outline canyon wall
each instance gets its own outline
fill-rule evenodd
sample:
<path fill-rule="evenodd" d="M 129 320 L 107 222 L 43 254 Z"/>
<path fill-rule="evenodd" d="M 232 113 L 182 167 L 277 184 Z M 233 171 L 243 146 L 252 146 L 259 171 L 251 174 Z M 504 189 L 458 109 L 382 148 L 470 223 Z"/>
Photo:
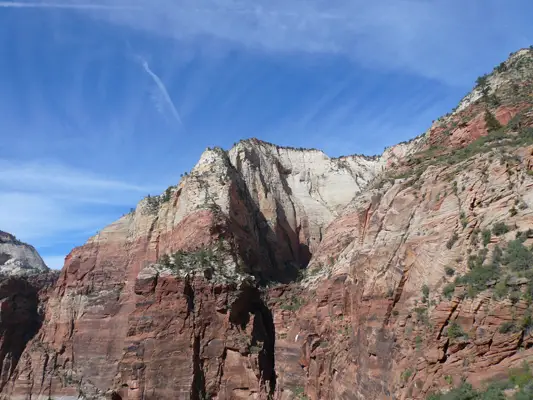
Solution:
<path fill-rule="evenodd" d="M 514 54 L 466 98 L 454 112 L 436 121 L 423 136 L 387 149 L 380 157 L 349 156 L 333 159 L 318 150 L 284 148 L 255 139 L 240 142 L 227 152 L 218 148 L 206 150 L 191 172 L 161 195 L 143 199 L 135 209 L 69 253 L 58 280 L 26 295 L 38 318 L 23 317 L 29 326 L 3 322 L 5 351 L 14 355 L 2 365 L 1 399 L 270 399 L 421 399 L 439 389 L 456 387 L 464 378 L 479 387 L 488 379 L 502 379 L 510 368 L 533 362 L 530 307 L 533 230 L 533 164 L 532 51 L 524 50 Z M 6 281 L 6 290 L 25 293 L 19 282 Z M 10 335 L 25 338 L 15 346 L 5 339 Z"/>

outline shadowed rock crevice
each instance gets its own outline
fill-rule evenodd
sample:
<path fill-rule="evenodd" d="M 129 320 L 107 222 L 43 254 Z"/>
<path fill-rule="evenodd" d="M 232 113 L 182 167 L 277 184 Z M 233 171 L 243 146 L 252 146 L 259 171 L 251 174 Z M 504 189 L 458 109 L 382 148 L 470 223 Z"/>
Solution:
<path fill-rule="evenodd" d="M 271 396 L 275 392 L 276 386 L 275 357 L 275 327 L 271 310 L 267 308 L 265 304 L 262 301 L 255 304 L 254 317 L 255 315 L 252 336 L 252 346 L 262 343 L 263 346 L 258 356 L 259 366 L 261 373 L 261 377 L 262 383 L 268 383 L 268 392 Z"/>
<path fill-rule="evenodd" d="M 193 380 L 191 390 L 191 400 L 202 400 L 207 398 L 206 393 L 205 376 L 203 370 L 203 363 L 200 352 L 201 339 L 199 335 L 195 335 L 193 342 Z"/>
<path fill-rule="evenodd" d="M 230 311 L 230 322 L 244 330 L 247 328 L 252 318 L 251 349 L 258 351 L 258 361 L 260 374 L 261 384 L 265 386 L 265 391 L 272 395 L 276 388 L 275 355 L 275 327 L 272 313 L 263 300 L 259 289 L 248 285 L 242 288 L 236 300 L 232 303 Z"/>
<path fill-rule="evenodd" d="M 57 274 L 51 274 L 51 281 L 47 282 L 46 276 L 40 281 L 34 278 L 18 277 L 0 277 L 0 391 L 11 377 L 17 366 L 21 356 L 28 343 L 37 333 L 42 325 L 44 316 L 40 310 L 39 293 L 43 286 L 55 281 Z"/>
<path fill-rule="evenodd" d="M 234 251 L 243 259 L 242 272 L 250 274 L 256 277 L 261 285 L 270 282 L 290 283 L 298 278 L 300 269 L 306 267 L 311 257 L 308 245 L 300 242 L 298 233 L 288 223 L 283 207 L 276 203 L 276 216 L 274 226 L 270 223 L 254 201 L 248 186 L 236 168 L 232 167 L 235 174 L 234 195 L 230 197 L 229 227 L 234 243 Z M 241 214 L 244 207 L 249 218 L 243 219 Z"/>

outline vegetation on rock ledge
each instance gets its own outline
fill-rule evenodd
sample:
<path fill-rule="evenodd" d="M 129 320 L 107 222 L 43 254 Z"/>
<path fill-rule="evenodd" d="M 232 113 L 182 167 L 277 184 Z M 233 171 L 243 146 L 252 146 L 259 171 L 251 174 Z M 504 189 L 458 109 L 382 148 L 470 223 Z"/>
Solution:
<path fill-rule="evenodd" d="M 468 383 L 464 382 L 458 387 L 444 394 L 433 394 L 426 398 L 429 400 L 520 400 L 531 400 L 533 397 L 533 376 L 528 365 L 525 363 L 521 368 L 512 369 L 507 380 L 492 383 L 484 389 L 480 390 L 476 390 Z M 514 390 L 510 397 L 504 393 L 508 389 Z"/>

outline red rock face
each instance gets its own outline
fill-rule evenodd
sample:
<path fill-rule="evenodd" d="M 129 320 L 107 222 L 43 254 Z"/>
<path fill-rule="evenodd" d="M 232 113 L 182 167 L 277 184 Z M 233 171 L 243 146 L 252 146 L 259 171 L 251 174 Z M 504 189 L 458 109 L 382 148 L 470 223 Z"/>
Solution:
<path fill-rule="evenodd" d="M 137 400 L 212 399 L 354 399 L 422 399 L 437 389 L 449 389 L 464 379 L 479 387 L 485 380 L 504 378 L 508 369 L 533 360 L 533 339 L 531 325 L 517 323 L 528 319 L 530 307 L 526 301 L 529 281 L 523 277 L 503 282 L 515 297 L 498 294 L 495 281 L 476 292 L 459 280 L 452 294 L 444 292 L 457 276 L 469 273 L 473 256 L 484 250 L 487 258 L 533 227 L 533 149 L 527 146 L 512 151 L 495 142 L 492 149 L 453 160 L 417 160 L 413 150 L 439 149 L 441 155 L 487 134 L 484 117 L 486 104 L 471 101 L 412 145 L 408 143 L 389 150 L 380 162 L 391 168 L 404 161 L 405 177 L 394 179 L 395 170 L 384 176 L 382 184 L 354 196 L 339 192 L 339 185 L 353 180 L 352 175 L 320 153 L 296 154 L 255 140 L 234 150 L 235 167 L 225 152 L 207 150 L 195 170 L 161 200 L 143 200 L 135 212 L 110 225 L 83 246 L 73 250 L 52 290 L 49 281 L 30 283 L 11 279 L 0 283 L 0 389 L 0 399 L 30 400 L 37 398 Z M 197 260 L 195 266 L 173 264 L 174 271 L 155 261 L 180 249 L 189 254 L 221 244 L 226 258 L 220 262 L 218 276 Z M 523 112 L 522 126 L 533 126 L 533 112 L 525 110 L 524 93 L 517 104 L 504 97 L 494 113 L 502 125 Z M 326 188 L 338 191 L 348 202 L 317 203 L 314 195 L 328 196 Z M 507 223 L 511 232 L 496 235 L 489 232 L 497 221 Z M 306 166 L 321 161 L 325 172 L 313 175 Z M 296 282 L 298 267 L 310 261 L 303 281 Z M 407 170 L 425 161 L 424 170 Z M 366 180 L 375 166 L 365 165 Z M 334 177 L 331 187 L 324 184 L 329 174 Z M 479 231 L 489 231 L 481 244 Z M 345 159 L 355 164 L 367 161 Z"/>
<path fill-rule="evenodd" d="M 275 384 L 273 347 L 274 341 L 274 328 L 271 314 L 262 301 L 256 288 L 246 286 L 239 289 L 234 286 L 211 284 L 201 277 L 188 280 L 177 280 L 172 277 L 159 277 L 155 275 L 136 282 L 135 292 L 138 296 L 135 311 L 130 315 L 123 356 L 119 364 L 119 374 L 113 383 L 122 399 L 198 399 L 215 397 L 221 399 L 254 398 L 265 398 Z"/>
<path fill-rule="evenodd" d="M 80 391 L 89 396 L 113 396 L 124 399 L 205 398 L 206 393 L 216 393 L 219 399 L 263 397 L 270 393 L 275 382 L 273 370 L 273 348 L 274 338 L 272 320 L 256 289 L 211 284 L 202 277 L 187 279 L 139 275 L 142 269 L 156 261 L 159 255 L 180 249 L 189 250 L 200 248 L 222 236 L 232 243 L 236 252 L 242 251 L 253 261 L 256 244 L 239 231 L 234 222 L 222 221 L 207 209 L 187 215 L 170 233 L 157 228 L 157 218 L 150 223 L 144 237 L 136 238 L 123 225 L 103 233 L 94 241 L 74 250 L 69 256 L 47 307 L 47 317 L 37 337 L 29 344 L 11 381 L 4 391 L 6 398 L 29 398 L 33 395 L 52 396 L 76 396 Z M 235 232 L 227 233 L 232 223 Z"/>
<path fill-rule="evenodd" d="M 438 146 L 460 148 L 465 146 L 482 137 L 488 134 L 485 119 L 485 114 L 486 106 L 475 104 L 457 114 L 452 116 L 445 124 L 436 124 L 429 130 L 428 146 Z M 503 127 L 515 116 L 522 111 L 530 107 L 529 103 L 523 103 L 514 105 L 503 105 L 491 111 Z"/>
<path fill-rule="evenodd" d="M 43 321 L 43 311 L 41 307 L 47 300 L 52 286 L 57 278 L 57 273 L 45 273 L 40 275 L 27 277 L 0 277 L 0 392 L 4 389 L 18 365 L 21 355 L 27 344 L 40 329 Z"/>

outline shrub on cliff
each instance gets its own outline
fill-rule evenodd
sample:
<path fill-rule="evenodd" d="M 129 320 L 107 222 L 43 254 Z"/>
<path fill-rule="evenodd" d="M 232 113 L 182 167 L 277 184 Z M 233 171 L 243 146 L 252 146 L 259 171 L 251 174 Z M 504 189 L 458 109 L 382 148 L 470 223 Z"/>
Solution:
<path fill-rule="evenodd" d="M 479 399 L 477 391 L 468 383 L 464 383 L 458 388 L 452 389 L 451 391 L 445 394 L 434 394 L 429 396 L 426 400 L 474 400 Z"/>
<path fill-rule="evenodd" d="M 516 239 L 509 242 L 504 256 L 502 260 L 503 263 L 509 266 L 516 271 L 523 271 L 529 269 L 533 266 L 533 254 L 531 250 L 524 246 L 521 239 Z"/>
<path fill-rule="evenodd" d="M 486 246 L 490 243 L 491 237 L 491 231 L 489 230 L 484 230 L 482 233 L 483 241 L 483 245 Z"/>
<path fill-rule="evenodd" d="M 475 296 L 480 292 L 487 288 L 488 283 L 498 279 L 500 275 L 500 270 L 497 265 L 492 264 L 479 266 L 473 269 L 459 279 L 458 283 L 462 283 L 468 285 L 468 294 L 471 298 Z"/>
<path fill-rule="evenodd" d="M 458 239 L 459 237 L 457 233 L 455 231 L 452 236 L 448 241 L 446 244 L 446 247 L 450 250 Z"/>
<path fill-rule="evenodd" d="M 485 112 L 485 117 L 484 115 L 486 126 L 489 132 L 496 131 L 502 128 L 501 124 L 500 123 L 494 115 L 487 109 Z"/>
<path fill-rule="evenodd" d="M 171 266 L 171 262 L 170 258 L 168 254 L 164 254 L 160 257 L 159 262 L 159 263 L 165 267 L 170 268 Z"/>
<path fill-rule="evenodd" d="M 444 286 L 443 290 L 443 294 L 447 299 L 451 299 L 453 294 L 455 291 L 455 284 L 453 283 L 451 283 Z"/>
<path fill-rule="evenodd" d="M 425 284 L 422 287 L 422 291 L 423 297 L 429 297 L 429 293 L 430 291 L 429 287 Z"/>
<path fill-rule="evenodd" d="M 500 236 L 508 232 L 509 232 L 509 227 L 503 222 L 497 222 L 499 223 L 495 223 L 492 229 L 492 233 L 497 236 Z"/>
<path fill-rule="evenodd" d="M 449 326 L 447 330 L 447 334 L 449 338 L 453 339 L 465 336 L 464 332 L 461 328 L 456 322 L 452 322 Z"/>
<path fill-rule="evenodd" d="M 172 190 L 173 186 L 169 186 L 161 196 L 161 202 L 166 202 L 170 201 L 171 197 Z"/>
<path fill-rule="evenodd" d="M 499 333 L 505 334 L 513 332 L 516 328 L 515 324 L 514 323 L 510 321 L 506 321 L 500 325 L 499 330 L 498 328 Z"/>
<path fill-rule="evenodd" d="M 303 301 L 300 297 L 296 296 L 293 295 L 292 297 L 288 299 L 284 298 L 281 299 L 280 307 L 282 310 L 293 311 L 297 311 L 303 305 Z"/>
<path fill-rule="evenodd" d="M 444 394 L 438 393 L 429 395 L 426 400 L 529 400 L 533 399 L 533 376 L 526 362 L 521 368 L 511 369 L 509 373 L 509 379 L 504 380 L 497 382 L 491 382 L 485 389 L 477 390 L 473 388 L 471 384 L 464 382 L 458 387 L 451 390 Z M 514 394 L 506 395 L 505 392 L 508 389 L 518 389 Z"/>
<path fill-rule="evenodd" d="M 484 74 L 486 75 L 479 76 L 476 80 L 476 87 L 479 87 L 483 88 L 483 87 L 487 86 L 488 82 L 488 75 Z"/>

